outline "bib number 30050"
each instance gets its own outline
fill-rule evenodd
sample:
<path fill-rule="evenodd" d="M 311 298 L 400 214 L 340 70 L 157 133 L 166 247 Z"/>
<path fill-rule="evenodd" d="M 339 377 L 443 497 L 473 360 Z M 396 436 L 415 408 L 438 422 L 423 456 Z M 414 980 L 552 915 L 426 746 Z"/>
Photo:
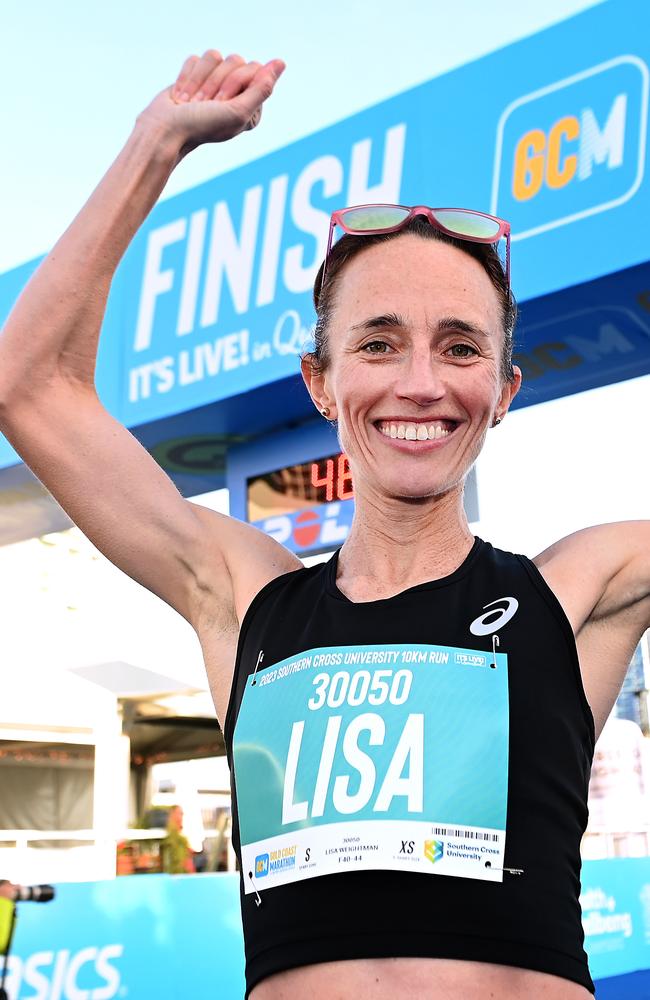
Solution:
<path fill-rule="evenodd" d="M 373 706 L 379 706 L 388 701 L 394 705 L 402 705 L 407 701 L 411 689 L 413 678 L 412 671 L 404 669 L 394 672 L 389 669 L 379 669 L 371 673 L 365 670 L 359 670 L 351 675 L 348 671 L 338 671 L 332 675 L 320 672 L 312 681 L 316 691 L 307 703 L 310 710 L 318 710 L 326 705 L 331 708 L 338 708 L 345 703 L 353 707 L 360 706 L 365 702 Z"/>
<path fill-rule="evenodd" d="M 274 885 L 354 867 L 404 869 L 500 880 L 496 867 L 503 864 L 508 772 L 508 704 L 507 655 L 498 652 L 496 671 L 492 652 L 428 645 L 317 647 L 258 671 L 256 685 L 246 685 L 235 726 L 233 752 L 243 867 Z M 404 840 L 420 847 L 406 853 L 399 850 Z M 440 839 L 440 831 L 454 830 L 449 843 Z M 489 859 L 491 870 L 479 859 Z"/>

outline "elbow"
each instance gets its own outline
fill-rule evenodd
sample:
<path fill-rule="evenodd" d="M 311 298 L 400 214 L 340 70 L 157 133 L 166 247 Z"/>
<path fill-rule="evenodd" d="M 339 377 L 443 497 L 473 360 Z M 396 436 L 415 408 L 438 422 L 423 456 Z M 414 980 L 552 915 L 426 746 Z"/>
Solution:
<path fill-rule="evenodd" d="M 0 378 L 0 433 L 8 419 L 14 404 L 17 393 L 16 389 L 5 379 Z"/>
<path fill-rule="evenodd" d="M 9 394 L 5 386 L 0 382 L 0 432 L 1 432 L 5 422 L 8 405 Z"/>
<path fill-rule="evenodd" d="M 24 386 L 29 384 L 27 372 L 23 372 L 19 374 L 13 358 L 5 356 L 0 352 L 0 430 L 3 422 L 13 408 L 17 399 L 24 395 Z"/>
<path fill-rule="evenodd" d="M 16 423 L 16 411 L 21 408 L 21 404 L 25 399 L 27 395 L 25 391 L 25 383 L 17 384 L 7 379 L 0 378 L 0 433 L 4 433 L 11 425 Z"/>

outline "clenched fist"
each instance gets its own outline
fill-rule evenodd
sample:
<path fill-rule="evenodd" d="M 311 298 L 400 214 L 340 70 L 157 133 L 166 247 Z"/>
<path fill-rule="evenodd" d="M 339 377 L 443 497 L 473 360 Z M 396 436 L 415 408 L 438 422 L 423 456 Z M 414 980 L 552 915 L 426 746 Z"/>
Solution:
<path fill-rule="evenodd" d="M 255 127 L 260 120 L 263 104 L 272 94 L 275 84 L 286 66 L 280 59 L 272 60 L 264 65 L 257 62 L 246 62 L 240 55 L 229 55 L 225 60 L 217 50 L 209 49 L 200 57 L 193 55 L 187 58 L 174 84 L 162 91 L 138 117 L 139 121 L 164 125 L 179 141 L 181 157 L 201 144 L 225 141 L 245 130 Z"/>

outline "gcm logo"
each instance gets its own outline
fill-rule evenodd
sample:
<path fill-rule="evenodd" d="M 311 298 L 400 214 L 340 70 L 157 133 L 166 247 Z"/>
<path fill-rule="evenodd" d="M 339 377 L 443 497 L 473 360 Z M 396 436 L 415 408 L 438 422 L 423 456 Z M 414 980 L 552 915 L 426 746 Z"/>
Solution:
<path fill-rule="evenodd" d="M 521 202 L 537 196 L 544 183 L 551 189 L 560 189 L 576 178 L 581 181 L 591 178 L 595 164 L 604 164 L 610 170 L 620 167 L 623 162 L 627 100 L 627 94 L 621 93 L 614 99 L 605 122 L 601 127 L 592 108 L 584 108 L 580 115 L 566 115 L 558 119 L 547 132 L 539 128 L 530 129 L 520 139 L 515 148 L 512 187 L 514 197 Z"/>
<path fill-rule="evenodd" d="M 504 109 L 497 127 L 495 165 L 491 205 L 493 213 L 511 221 L 513 240 L 524 238 L 617 206 L 631 198 L 639 188 L 644 174 L 650 74 L 644 61 L 635 56 L 623 55 L 517 98 Z"/>

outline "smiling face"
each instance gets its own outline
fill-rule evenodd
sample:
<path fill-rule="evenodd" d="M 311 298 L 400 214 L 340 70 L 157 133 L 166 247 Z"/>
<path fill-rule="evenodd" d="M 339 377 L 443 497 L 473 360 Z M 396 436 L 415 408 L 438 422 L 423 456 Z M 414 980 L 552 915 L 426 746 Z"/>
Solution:
<path fill-rule="evenodd" d="M 517 390 L 522 376 L 516 368 L 514 384 L 504 380 L 500 371 L 503 336 L 500 300 L 482 264 L 454 246 L 409 233 L 386 242 L 373 244 L 349 260 L 339 277 L 329 329 L 329 364 L 321 375 L 313 375 L 306 359 L 302 372 L 316 406 L 330 408 L 329 419 L 337 419 L 341 444 L 349 458 L 357 494 L 375 494 L 412 500 L 438 496 L 460 486 L 480 451 L 488 428 L 496 416 L 502 418 Z"/>

